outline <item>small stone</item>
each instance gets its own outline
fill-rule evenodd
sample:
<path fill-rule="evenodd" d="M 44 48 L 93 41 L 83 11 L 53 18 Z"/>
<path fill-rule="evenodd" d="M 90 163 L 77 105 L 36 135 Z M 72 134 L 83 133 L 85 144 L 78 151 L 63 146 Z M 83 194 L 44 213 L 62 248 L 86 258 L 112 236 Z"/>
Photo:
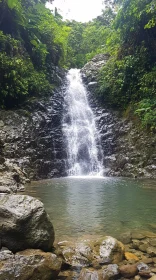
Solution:
<path fill-rule="evenodd" d="M 121 265 L 123 266 L 119 267 L 119 270 L 122 276 L 126 278 L 130 278 L 135 276 L 138 272 L 137 265 L 135 264 L 133 265 Z"/>
<path fill-rule="evenodd" d="M 100 280 L 99 277 L 98 272 L 96 270 L 83 268 L 81 271 L 80 276 L 78 279 L 79 280 L 87 280 L 91 279 L 96 280 Z"/>
<path fill-rule="evenodd" d="M 138 271 L 142 271 L 143 269 L 143 271 L 147 270 L 148 271 L 149 270 L 149 266 L 146 264 L 142 262 L 137 265 Z"/>
<path fill-rule="evenodd" d="M 156 273 L 156 268 L 153 268 L 150 270 L 154 273 Z"/>
<path fill-rule="evenodd" d="M 148 279 L 151 280 L 156 280 L 156 275 L 155 275 L 150 278 Z"/>
<path fill-rule="evenodd" d="M 156 247 L 156 238 L 151 238 L 149 241 L 150 245 L 154 247 Z"/>
<path fill-rule="evenodd" d="M 140 275 L 137 275 L 133 278 L 136 280 L 140 280 L 141 276 L 140 278 Z"/>
<path fill-rule="evenodd" d="M 3 127 L 4 125 L 4 123 L 1 119 L 0 121 L 0 127 Z"/>
<path fill-rule="evenodd" d="M 97 260 L 93 261 L 92 260 L 92 265 L 94 269 L 101 269 L 101 266 Z"/>
<path fill-rule="evenodd" d="M 151 247 L 153 246 L 147 248 L 147 252 L 151 257 L 155 257 L 156 255 L 156 247 Z"/>
<path fill-rule="evenodd" d="M 149 231 L 145 231 L 142 233 L 146 236 L 144 237 L 151 238 L 156 238 L 156 233 Z"/>
<path fill-rule="evenodd" d="M 153 259 L 151 258 L 149 258 L 143 257 L 142 260 L 143 263 L 148 264 L 153 263 Z"/>
<path fill-rule="evenodd" d="M 2 248 L 0 251 L 0 261 L 3 261 L 14 257 L 13 253 L 9 250 L 6 248 Z"/>
<path fill-rule="evenodd" d="M 124 244 L 129 244 L 131 241 L 131 232 L 126 232 L 128 233 L 123 233 L 120 237 L 120 241 Z"/>
<path fill-rule="evenodd" d="M 131 247 L 135 249 L 138 249 L 140 245 L 141 245 L 140 240 L 134 239 L 132 241 L 132 246 Z"/>
<path fill-rule="evenodd" d="M 140 244 L 139 249 L 143 252 L 147 252 L 147 248 L 148 250 L 149 244 L 147 243 L 145 243 L 141 245 Z"/>
<path fill-rule="evenodd" d="M 143 270 L 139 272 L 139 275 L 144 278 L 150 278 L 151 276 L 151 271 L 149 270 L 150 271 Z"/>
<path fill-rule="evenodd" d="M 132 232 L 132 239 L 136 239 L 141 240 L 145 238 L 145 235 L 142 234 L 138 232 Z"/>
<path fill-rule="evenodd" d="M 154 258 L 156 257 L 152 258 L 153 261 L 156 265 L 156 258 Z"/>
<path fill-rule="evenodd" d="M 129 252 L 125 252 L 125 256 L 126 260 L 129 260 L 127 261 L 132 260 L 139 261 L 139 258 L 134 254 Z"/>
<path fill-rule="evenodd" d="M 102 273 L 103 279 L 112 279 L 119 275 L 119 269 L 118 265 L 115 264 L 111 264 L 109 265 L 104 269 L 103 269 Z"/>

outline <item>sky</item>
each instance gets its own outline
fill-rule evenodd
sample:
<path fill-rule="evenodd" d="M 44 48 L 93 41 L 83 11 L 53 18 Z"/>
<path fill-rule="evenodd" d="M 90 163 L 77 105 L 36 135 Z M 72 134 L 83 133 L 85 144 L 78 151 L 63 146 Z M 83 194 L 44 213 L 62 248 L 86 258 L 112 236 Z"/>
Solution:
<path fill-rule="evenodd" d="M 73 19 L 77 21 L 86 22 L 96 17 L 101 14 L 101 11 L 103 7 L 102 4 L 102 0 L 54 0 L 52 4 L 47 3 L 47 5 L 46 6 L 50 8 L 56 7 L 58 8 L 58 12 L 62 15 L 64 19 L 68 19 L 71 20 Z"/>

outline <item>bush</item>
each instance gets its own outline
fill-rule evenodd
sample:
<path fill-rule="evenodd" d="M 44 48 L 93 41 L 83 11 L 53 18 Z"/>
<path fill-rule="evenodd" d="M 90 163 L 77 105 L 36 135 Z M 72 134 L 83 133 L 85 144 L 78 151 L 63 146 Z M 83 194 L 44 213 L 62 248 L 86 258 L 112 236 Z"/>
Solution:
<path fill-rule="evenodd" d="M 25 100 L 28 95 L 38 95 L 47 94 L 52 91 L 52 87 L 46 79 L 46 75 L 42 72 L 37 72 L 34 68 L 32 63 L 29 57 L 26 58 L 21 56 L 15 56 L 11 57 L 4 53 L 0 53 L 0 74 L 1 78 L 0 83 L 0 107 L 5 108 L 11 108 L 18 105 Z"/>
<path fill-rule="evenodd" d="M 141 100 L 138 104 L 136 104 L 137 109 L 135 110 L 135 114 L 136 114 L 140 117 L 143 127 L 149 128 L 153 131 L 156 130 L 156 99 L 151 99 L 147 98 L 149 99 L 145 99 Z"/>

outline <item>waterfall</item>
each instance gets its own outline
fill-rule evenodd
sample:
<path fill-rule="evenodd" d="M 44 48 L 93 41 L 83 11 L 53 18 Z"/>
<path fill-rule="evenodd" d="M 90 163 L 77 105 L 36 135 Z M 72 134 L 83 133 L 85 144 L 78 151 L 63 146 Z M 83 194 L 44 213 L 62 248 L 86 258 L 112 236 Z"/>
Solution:
<path fill-rule="evenodd" d="M 100 137 L 98 132 L 96 128 L 95 119 L 93 112 L 89 104 L 87 97 L 87 90 L 86 90 L 81 77 L 80 70 L 76 69 L 72 69 L 68 71 L 67 78 L 68 84 L 65 91 L 64 102 L 63 130 L 67 145 L 67 159 L 68 163 L 67 170 L 69 176 L 86 175 L 102 175 L 102 154 L 100 144 Z"/>

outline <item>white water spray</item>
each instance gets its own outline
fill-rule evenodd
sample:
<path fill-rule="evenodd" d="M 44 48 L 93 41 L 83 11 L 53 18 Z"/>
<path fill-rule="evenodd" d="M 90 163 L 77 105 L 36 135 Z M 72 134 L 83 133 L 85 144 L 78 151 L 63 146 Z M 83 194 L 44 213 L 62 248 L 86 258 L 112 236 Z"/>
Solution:
<path fill-rule="evenodd" d="M 80 70 L 76 69 L 72 69 L 67 73 L 68 86 L 65 92 L 63 126 L 63 132 L 65 136 L 67 142 L 68 164 L 68 176 L 85 176 L 83 175 L 95 176 L 102 175 L 102 157 L 101 148 L 99 142 L 99 135 L 96 128 L 94 115 L 89 105 L 87 98 L 87 92 L 83 84 L 80 72 Z"/>

